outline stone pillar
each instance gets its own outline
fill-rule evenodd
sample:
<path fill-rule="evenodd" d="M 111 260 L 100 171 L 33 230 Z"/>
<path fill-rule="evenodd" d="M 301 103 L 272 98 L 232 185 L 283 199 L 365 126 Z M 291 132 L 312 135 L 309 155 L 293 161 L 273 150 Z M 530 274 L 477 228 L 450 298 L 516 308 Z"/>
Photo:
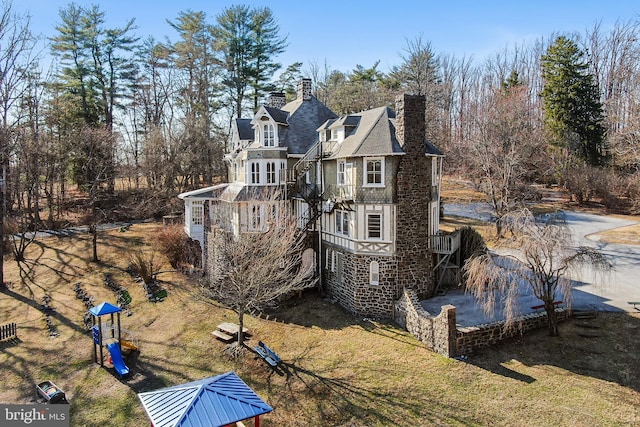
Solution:
<path fill-rule="evenodd" d="M 311 99 L 312 93 L 312 83 L 311 79 L 305 78 L 298 83 L 297 92 L 297 99 L 305 101 Z"/>
<path fill-rule="evenodd" d="M 421 298 L 430 297 L 434 290 L 432 257 L 429 251 L 429 205 L 431 186 L 431 159 L 425 155 L 425 96 L 402 94 L 396 100 L 396 136 L 406 155 L 401 157 L 396 178 L 397 232 L 396 250 L 398 262 L 398 286 L 400 291 L 404 288 L 411 288 L 416 290 Z"/>

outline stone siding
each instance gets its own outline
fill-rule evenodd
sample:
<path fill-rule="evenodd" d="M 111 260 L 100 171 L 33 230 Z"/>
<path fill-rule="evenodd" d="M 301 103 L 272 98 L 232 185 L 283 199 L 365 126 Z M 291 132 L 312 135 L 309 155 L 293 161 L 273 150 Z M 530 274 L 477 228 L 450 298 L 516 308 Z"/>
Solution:
<path fill-rule="evenodd" d="M 358 255 L 340 250 L 334 247 L 330 249 L 342 255 L 342 274 L 340 279 L 338 271 L 332 272 L 325 268 L 324 275 L 325 290 L 344 308 L 354 315 L 378 318 L 393 318 L 394 304 L 398 297 L 395 283 L 396 263 L 394 259 L 389 257 Z M 370 285 L 369 274 L 370 262 L 377 261 L 379 265 L 379 285 Z"/>

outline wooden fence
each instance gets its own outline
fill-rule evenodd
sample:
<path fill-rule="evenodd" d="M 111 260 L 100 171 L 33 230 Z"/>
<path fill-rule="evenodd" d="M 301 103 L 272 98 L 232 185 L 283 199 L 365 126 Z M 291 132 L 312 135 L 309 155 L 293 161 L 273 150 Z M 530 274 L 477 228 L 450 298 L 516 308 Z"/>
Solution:
<path fill-rule="evenodd" d="M 14 338 L 18 337 L 17 336 L 17 328 L 16 323 L 11 323 L 0 326 L 0 341 L 7 339 Z"/>

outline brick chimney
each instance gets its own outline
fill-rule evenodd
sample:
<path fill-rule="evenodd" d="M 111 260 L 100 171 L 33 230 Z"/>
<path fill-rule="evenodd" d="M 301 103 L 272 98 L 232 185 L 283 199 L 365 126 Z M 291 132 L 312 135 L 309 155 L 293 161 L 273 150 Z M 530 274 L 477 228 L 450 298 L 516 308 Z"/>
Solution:
<path fill-rule="evenodd" d="M 281 109 L 286 103 L 286 98 L 284 93 L 282 92 L 271 92 L 269 96 L 268 102 L 268 106 L 274 108 Z"/>
<path fill-rule="evenodd" d="M 396 98 L 396 137 L 406 154 L 401 157 L 396 178 L 397 224 L 396 252 L 398 261 L 398 289 L 407 288 L 415 289 L 421 297 L 430 296 L 434 289 L 432 258 L 429 253 L 429 206 L 431 186 L 431 159 L 425 155 L 425 97 L 420 95 L 410 95 L 402 94 Z"/>
<path fill-rule="evenodd" d="M 298 83 L 297 92 L 297 99 L 305 101 L 311 99 L 312 93 L 312 83 L 311 79 L 305 78 Z"/>

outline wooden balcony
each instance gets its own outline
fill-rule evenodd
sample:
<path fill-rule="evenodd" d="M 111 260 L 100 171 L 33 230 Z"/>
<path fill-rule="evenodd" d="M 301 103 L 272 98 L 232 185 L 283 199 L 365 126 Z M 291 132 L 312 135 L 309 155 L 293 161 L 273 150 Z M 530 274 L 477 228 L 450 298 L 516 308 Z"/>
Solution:
<path fill-rule="evenodd" d="M 430 246 L 432 253 L 443 254 L 453 254 L 460 246 L 460 240 L 461 233 L 458 231 L 448 234 L 442 234 L 431 236 Z"/>

